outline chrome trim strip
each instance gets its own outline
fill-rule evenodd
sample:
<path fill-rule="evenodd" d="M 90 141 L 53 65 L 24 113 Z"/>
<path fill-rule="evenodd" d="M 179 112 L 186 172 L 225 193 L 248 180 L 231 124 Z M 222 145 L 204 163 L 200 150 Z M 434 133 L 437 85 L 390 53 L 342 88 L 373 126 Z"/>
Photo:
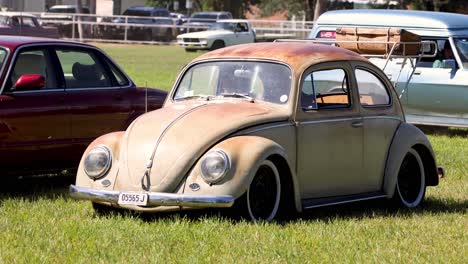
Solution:
<path fill-rule="evenodd" d="M 261 131 L 268 129 L 277 128 L 281 127 L 294 126 L 294 124 L 292 123 L 281 123 L 279 124 L 271 124 L 262 126 L 262 125 L 239 132 L 241 133 L 236 133 L 236 135 L 239 134 L 249 134 Z"/>
<path fill-rule="evenodd" d="M 105 56 L 123 75 L 127 79 L 128 83 L 128 86 L 105 87 L 109 89 L 124 88 L 129 88 L 136 85 L 130 78 L 126 73 L 109 55 L 102 50 L 96 47 L 89 45 L 79 43 L 75 43 L 63 42 L 58 41 L 56 42 L 44 42 L 28 44 L 18 46 L 15 51 L 12 58 L 10 60 L 10 64 L 8 65 L 8 69 L 6 73 L 4 81 L 1 85 L 0 92 L 1 95 L 4 90 L 7 78 L 10 74 L 12 69 L 13 64 L 18 54 L 22 49 L 30 47 L 43 46 L 47 47 L 54 46 L 76 47 L 80 48 L 91 49 L 99 52 Z M 67 90 L 66 86 L 65 88 L 59 90 L 62 91 Z M 3 65 L 0 74 L 3 72 L 3 67 L 6 65 Z M 81 88 L 84 89 L 92 89 L 94 88 Z M 95 89 L 102 89 L 96 87 Z M 44 91 L 50 91 L 49 89 Z"/>
<path fill-rule="evenodd" d="M 310 121 L 298 122 L 299 125 L 309 124 L 324 123 L 336 122 L 347 121 L 357 120 L 361 120 L 364 118 L 360 116 L 359 117 L 343 118 L 330 119 L 324 120 L 318 120 Z"/>
<path fill-rule="evenodd" d="M 400 121 L 404 121 L 399 118 L 394 116 L 363 116 L 364 121 L 365 120 L 376 119 L 388 119 Z"/>
<path fill-rule="evenodd" d="M 333 202 L 320 204 L 304 207 L 304 209 L 309 209 L 314 208 L 327 206 L 334 205 L 349 203 L 353 202 L 364 201 L 368 200 L 386 198 L 387 196 L 385 195 L 375 195 L 377 196 L 372 196 L 361 198 L 349 199 L 349 200 Z"/>
<path fill-rule="evenodd" d="M 216 207 L 220 208 L 233 206 L 234 201 L 234 197 L 229 195 L 192 195 L 155 192 L 141 192 L 148 194 L 148 206 L 177 206 L 200 207 Z M 89 200 L 95 202 L 104 202 L 117 204 L 120 191 L 114 191 L 98 190 L 81 187 L 74 185 L 70 185 L 69 191 L 72 198 L 83 200 Z"/>

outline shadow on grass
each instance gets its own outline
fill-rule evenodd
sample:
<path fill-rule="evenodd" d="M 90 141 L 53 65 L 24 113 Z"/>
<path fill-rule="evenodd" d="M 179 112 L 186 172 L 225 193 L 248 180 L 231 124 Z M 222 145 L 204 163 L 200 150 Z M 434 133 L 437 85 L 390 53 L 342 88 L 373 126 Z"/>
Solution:
<path fill-rule="evenodd" d="M 418 129 L 419 127 L 425 134 L 430 135 L 441 135 L 451 137 L 459 137 L 468 138 L 468 129 L 466 128 L 450 128 L 446 127 L 430 126 L 418 125 Z"/>
<path fill-rule="evenodd" d="M 425 200 L 425 203 L 417 209 L 408 209 L 396 208 L 390 204 L 388 200 L 380 200 L 366 201 L 311 209 L 299 214 L 287 216 L 282 220 L 275 221 L 274 224 L 282 225 L 293 224 L 299 221 L 319 221 L 329 223 L 339 220 L 359 219 L 370 219 L 378 217 L 399 218 L 403 218 L 418 215 L 431 215 L 457 213 L 466 213 L 468 208 L 468 201 L 459 202 L 454 200 L 446 201 L 431 197 Z M 118 209 L 104 215 L 109 216 L 115 215 L 136 217 L 146 222 L 163 221 L 171 221 L 177 219 L 183 219 L 189 221 L 203 221 L 210 218 L 230 222 L 233 224 L 249 222 L 250 221 L 240 217 L 234 212 L 228 209 L 208 209 L 170 212 L 146 213 L 139 213 Z M 96 217 L 102 217 L 103 214 L 96 214 Z"/>
<path fill-rule="evenodd" d="M 11 177 L 3 179 L 0 188 L 0 205 L 4 199 L 17 199 L 15 198 L 24 199 L 30 201 L 35 201 L 39 199 L 59 199 L 57 198 L 69 199 L 69 194 L 68 189 L 70 184 L 74 183 L 75 178 L 70 176 L 64 176 L 59 176 L 16 178 Z"/>

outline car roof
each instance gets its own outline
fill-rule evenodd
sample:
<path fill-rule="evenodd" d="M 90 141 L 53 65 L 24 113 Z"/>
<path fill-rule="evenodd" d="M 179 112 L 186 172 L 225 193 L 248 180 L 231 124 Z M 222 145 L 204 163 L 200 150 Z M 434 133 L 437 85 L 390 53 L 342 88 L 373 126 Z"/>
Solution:
<path fill-rule="evenodd" d="M 3 35 L 1 36 L 0 37 L 0 46 L 2 46 L 11 49 L 9 50 L 14 50 L 20 46 L 32 44 L 50 43 L 61 44 L 77 44 L 79 45 L 92 47 L 91 45 L 85 44 L 78 42 L 63 40 L 58 39 L 42 38 L 37 37 L 15 36 L 11 36 Z"/>
<path fill-rule="evenodd" d="M 208 11 L 206 12 L 197 12 L 192 14 L 192 15 L 199 14 L 209 14 L 214 15 L 223 14 L 230 13 L 226 11 Z"/>
<path fill-rule="evenodd" d="M 361 25 L 365 26 L 390 27 L 432 28 L 439 29 L 453 29 L 468 28 L 468 15 L 440 12 L 406 10 L 389 10 L 367 9 L 356 9 L 354 10 L 342 10 L 330 11 L 323 14 L 317 19 L 317 24 L 342 25 L 347 25 L 354 26 Z"/>
<path fill-rule="evenodd" d="M 162 10 L 167 10 L 167 8 L 161 7 L 144 6 L 134 6 L 130 7 L 126 10 L 138 10 L 145 11 Z"/>
<path fill-rule="evenodd" d="M 305 67 L 322 62 L 333 61 L 368 61 L 367 59 L 358 54 L 348 50 L 330 45 L 316 44 L 304 42 L 272 42 L 268 43 L 254 43 L 231 46 L 229 47 L 209 52 L 195 59 L 194 61 L 199 61 L 209 59 L 257 59 L 274 60 L 288 64 L 294 69 L 302 69 Z"/>
<path fill-rule="evenodd" d="M 37 17 L 34 15 L 29 13 L 19 12 L 0 12 L 0 16 L 5 16 L 10 17 L 15 16 L 32 17 Z"/>
<path fill-rule="evenodd" d="M 244 19 L 221 19 L 216 21 L 219 23 L 222 22 L 230 23 L 234 23 L 243 22 L 248 23 L 248 20 Z"/>

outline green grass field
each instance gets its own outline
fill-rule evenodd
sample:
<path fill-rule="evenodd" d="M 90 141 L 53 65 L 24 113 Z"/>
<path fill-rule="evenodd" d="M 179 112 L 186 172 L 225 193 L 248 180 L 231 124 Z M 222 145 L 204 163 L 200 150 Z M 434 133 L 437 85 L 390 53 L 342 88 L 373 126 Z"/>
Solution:
<path fill-rule="evenodd" d="M 439 163 L 447 169 L 447 176 L 438 187 L 428 188 L 425 205 L 415 211 L 389 209 L 383 201 L 365 202 L 311 210 L 288 222 L 255 224 L 248 222 L 231 220 L 216 212 L 210 211 L 159 214 L 153 217 L 128 214 L 105 217 L 95 215 L 90 203 L 69 199 L 66 186 L 74 181 L 69 178 L 27 179 L 0 184 L 0 263 L 203 263 L 207 262 L 234 263 L 254 262 L 269 263 L 382 263 L 465 263 L 468 258 L 468 130 L 450 129 L 429 134 Z M 173 47 L 106 45 L 98 45 L 109 53 L 128 73 L 138 84 L 169 89 L 179 70 L 193 58 L 202 53 L 185 53 L 182 49 Z"/>

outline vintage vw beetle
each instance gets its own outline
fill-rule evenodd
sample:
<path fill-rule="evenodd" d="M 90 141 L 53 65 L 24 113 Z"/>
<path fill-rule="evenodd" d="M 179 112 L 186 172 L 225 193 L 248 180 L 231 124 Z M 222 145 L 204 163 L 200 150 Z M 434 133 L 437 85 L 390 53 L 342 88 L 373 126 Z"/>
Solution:
<path fill-rule="evenodd" d="M 235 205 L 254 221 L 261 219 L 268 221 L 289 210 L 296 211 L 326 205 L 378 198 L 392 198 L 402 206 L 410 208 L 418 206 L 424 199 L 426 187 L 438 185 L 439 175 L 431 145 L 425 135 L 416 127 L 406 123 L 401 105 L 391 84 L 382 71 L 362 57 L 350 51 L 331 46 L 305 43 L 255 43 L 225 48 L 202 55 L 183 69 L 162 109 L 138 117 L 126 131 L 111 133 L 98 138 L 88 147 L 81 161 L 75 184 L 69 188 L 73 197 L 92 201 L 96 208 L 101 209 L 106 205 L 141 211 L 154 211 L 212 207 L 230 207 Z"/>

